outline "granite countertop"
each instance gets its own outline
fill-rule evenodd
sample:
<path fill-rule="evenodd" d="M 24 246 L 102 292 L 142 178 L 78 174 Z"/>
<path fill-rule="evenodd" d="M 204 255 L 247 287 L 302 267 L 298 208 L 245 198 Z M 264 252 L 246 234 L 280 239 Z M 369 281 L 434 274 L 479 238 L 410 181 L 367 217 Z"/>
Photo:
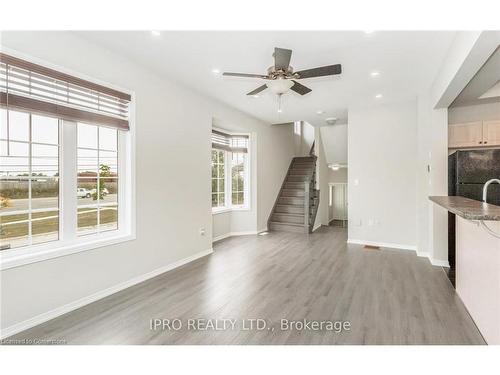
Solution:
<path fill-rule="evenodd" d="M 435 203 L 443 207 L 449 211 L 466 219 L 471 220 L 500 221 L 500 206 L 485 203 L 475 200 L 459 196 L 430 196 L 429 199 Z"/>

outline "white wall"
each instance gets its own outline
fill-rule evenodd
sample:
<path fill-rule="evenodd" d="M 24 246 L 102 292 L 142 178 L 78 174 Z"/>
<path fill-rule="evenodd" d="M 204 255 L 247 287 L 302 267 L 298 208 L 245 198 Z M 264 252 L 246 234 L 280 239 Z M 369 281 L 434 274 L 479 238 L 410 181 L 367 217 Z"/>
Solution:
<path fill-rule="evenodd" d="M 417 244 L 416 231 L 416 178 L 417 156 L 417 101 L 404 102 L 370 107 L 349 108 L 348 157 L 348 164 L 349 240 L 367 243 L 383 243 L 410 248 L 415 248 Z"/>
<path fill-rule="evenodd" d="M 424 255 L 428 255 L 432 248 L 430 234 L 431 223 L 430 225 L 432 204 L 428 198 L 430 194 L 431 185 L 430 172 L 432 152 L 431 145 L 431 132 L 432 128 L 430 102 L 430 97 L 429 93 L 422 93 L 417 100 L 417 141 L 418 145 L 417 150 L 417 237 L 418 241 L 417 245 L 419 254 Z"/>
<path fill-rule="evenodd" d="M 430 134 L 431 138 L 430 147 L 431 145 L 430 161 L 431 167 L 429 196 L 444 196 L 448 195 L 448 125 L 447 108 L 435 109 L 431 111 L 431 130 Z M 431 208 L 432 216 L 430 223 L 431 227 L 430 236 L 431 245 L 430 260 L 436 265 L 448 266 L 448 212 L 435 204 L 428 202 Z"/>
<path fill-rule="evenodd" d="M 211 249 L 212 217 L 210 203 L 210 137 L 213 117 L 220 118 L 256 133 L 258 158 L 256 163 L 259 173 L 255 181 L 257 185 L 257 199 L 251 203 L 257 208 L 255 231 L 265 224 L 293 153 L 292 137 L 287 129 L 272 127 L 216 101 L 203 97 L 152 73 L 119 56 L 66 32 L 2 32 L 2 44 L 6 47 L 95 79 L 134 91 L 136 96 L 137 240 L 1 271 L 1 328 L 8 327 L 117 285 L 139 276 Z M 199 228 L 206 228 L 206 236 L 200 236 Z"/>
<path fill-rule="evenodd" d="M 301 140 L 297 143 L 298 147 L 295 151 L 295 156 L 309 156 L 312 145 L 315 140 L 315 136 L 316 130 L 312 125 L 304 121 L 301 121 L 301 134 L 299 138 Z"/>
<path fill-rule="evenodd" d="M 329 223 L 328 215 L 329 203 L 329 188 L 328 184 L 329 180 L 329 170 L 323 143 L 320 131 L 315 131 L 315 153 L 317 157 L 316 164 L 316 188 L 320 190 L 320 200 L 314 226 L 315 227 L 322 225 L 328 225 Z"/>
<path fill-rule="evenodd" d="M 448 109 L 448 120 L 449 124 L 477 121 L 483 121 L 500 120 L 500 101 L 495 103 L 479 104 L 467 106 L 453 107 Z"/>
<path fill-rule="evenodd" d="M 329 172 L 329 182 L 332 183 L 347 183 L 348 181 L 348 168 L 340 168 L 340 169 L 335 171 L 335 170 L 330 169 Z"/>
<path fill-rule="evenodd" d="M 337 124 L 339 125 L 324 126 L 320 128 L 323 144 L 325 150 L 326 158 L 328 164 L 347 164 L 348 161 L 347 156 L 348 155 L 347 148 L 348 126 L 347 124 Z"/>

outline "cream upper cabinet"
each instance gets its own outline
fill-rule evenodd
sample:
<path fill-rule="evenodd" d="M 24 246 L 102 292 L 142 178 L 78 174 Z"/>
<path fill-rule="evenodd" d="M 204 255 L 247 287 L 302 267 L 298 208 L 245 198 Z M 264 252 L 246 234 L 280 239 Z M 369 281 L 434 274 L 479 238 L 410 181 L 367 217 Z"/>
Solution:
<path fill-rule="evenodd" d="M 456 124 L 450 124 L 448 128 L 448 142 L 450 148 L 473 147 L 483 146 L 483 125 L 481 121 L 477 122 L 472 122 Z"/>
<path fill-rule="evenodd" d="M 500 146 L 500 121 L 483 121 L 483 145 L 488 146 Z"/>

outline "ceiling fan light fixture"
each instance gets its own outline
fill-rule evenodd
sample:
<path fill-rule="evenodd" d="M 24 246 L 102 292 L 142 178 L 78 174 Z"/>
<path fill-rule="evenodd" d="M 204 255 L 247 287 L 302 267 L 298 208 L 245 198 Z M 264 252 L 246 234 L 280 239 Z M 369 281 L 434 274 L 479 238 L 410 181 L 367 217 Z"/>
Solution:
<path fill-rule="evenodd" d="M 294 82 L 293 81 L 281 78 L 280 78 L 273 80 L 269 80 L 266 84 L 267 86 L 274 94 L 279 95 L 286 93 L 294 84 Z"/>

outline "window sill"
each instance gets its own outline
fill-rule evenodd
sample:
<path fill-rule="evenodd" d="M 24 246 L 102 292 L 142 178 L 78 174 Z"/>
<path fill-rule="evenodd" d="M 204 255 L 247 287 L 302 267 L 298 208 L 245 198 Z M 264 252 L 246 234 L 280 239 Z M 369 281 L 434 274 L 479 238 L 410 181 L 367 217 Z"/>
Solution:
<path fill-rule="evenodd" d="M 212 214 L 215 215 L 225 213 L 232 211 L 232 209 L 231 208 L 227 208 L 226 207 L 222 208 L 212 209 Z"/>
<path fill-rule="evenodd" d="M 250 211 L 250 207 L 244 206 L 240 206 L 242 207 L 234 207 L 230 210 L 233 211 Z"/>
<path fill-rule="evenodd" d="M 25 249 L 22 248 L 9 250 L 4 250 L 0 255 L 0 270 L 4 270 L 29 264 L 48 260 L 81 252 L 95 249 L 128 241 L 135 240 L 136 236 L 132 234 L 116 233 L 112 235 L 103 236 L 93 239 L 88 239 L 84 242 L 80 239 L 72 243 L 61 244 L 57 246 L 53 244 L 46 244 L 35 246 Z"/>
<path fill-rule="evenodd" d="M 212 209 L 212 215 L 216 215 L 220 214 L 225 213 L 236 211 L 240 212 L 243 211 L 249 211 L 251 210 L 250 207 L 234 207 L 230 208 Z"/>

